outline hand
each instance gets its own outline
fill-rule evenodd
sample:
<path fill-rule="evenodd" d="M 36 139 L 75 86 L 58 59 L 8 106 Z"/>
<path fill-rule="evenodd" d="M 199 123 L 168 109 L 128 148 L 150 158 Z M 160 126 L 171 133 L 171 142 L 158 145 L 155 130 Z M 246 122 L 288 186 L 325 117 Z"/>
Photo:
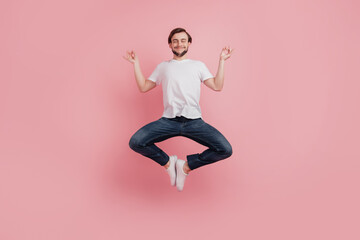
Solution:
<path fill-rule="evenodd" d="M 139 61 L 137 56 L 135 52 L 132 50 L 131 52 L 127 51 L 127 53 L 126 58 L 124 55 L 123 58 L 125 59 L 134 64 L 134 63 Z"/>
<path fill-rule="evenodd" d="M 232 49 L 228 46 L 223 48 L 221 53 L 220 56 L 220 60 L 225 60 L 229 58 L 230 58 L 231 55 L 234 49 Z"/>

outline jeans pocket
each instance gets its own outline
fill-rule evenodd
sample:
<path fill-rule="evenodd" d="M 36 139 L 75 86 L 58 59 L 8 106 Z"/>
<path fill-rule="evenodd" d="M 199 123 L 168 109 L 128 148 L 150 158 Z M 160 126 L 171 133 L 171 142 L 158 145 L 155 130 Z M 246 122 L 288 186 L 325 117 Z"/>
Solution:
<path fill-rule="evenodd" d="M 200 118 L 197 119 L 195 119 L 190 122 L 190 126 L 193 128 L 197 128 L 202 126 L 202 125 L 206 123 Z"/>

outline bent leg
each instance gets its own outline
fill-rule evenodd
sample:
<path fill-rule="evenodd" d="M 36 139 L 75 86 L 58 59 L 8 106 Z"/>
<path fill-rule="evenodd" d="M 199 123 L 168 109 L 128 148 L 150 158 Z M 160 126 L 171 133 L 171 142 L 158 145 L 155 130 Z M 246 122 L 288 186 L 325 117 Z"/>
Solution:
<path fill-rule="evenodd" d="M 193 154 L 187 156 L 188 164 L 190 169 L 193 170 L 200 167 L 204 165 L 210 164 L 227 158 L 232 155 L 232 147 L 228 141 L 217 129 L 203 121 L 202 119 L 197 120 L 189 122 L 183 135 L 184 136 L 193 140 L 209 148 L 199 154 Z"/>
<path fill-rule="evenodd" d="M 164 141 L 169 138 L 179 135 L 179 131 L 177 126 L 174 122 L 162 117 L 158 120 L 152 122 L 144 126 L 134 133 L 129 142 L 130 148 L 142 155 L 152 159 L 153 160 L 163 166 L 169 161 L 169 156 L 162 150 L 153 143 Z"/>

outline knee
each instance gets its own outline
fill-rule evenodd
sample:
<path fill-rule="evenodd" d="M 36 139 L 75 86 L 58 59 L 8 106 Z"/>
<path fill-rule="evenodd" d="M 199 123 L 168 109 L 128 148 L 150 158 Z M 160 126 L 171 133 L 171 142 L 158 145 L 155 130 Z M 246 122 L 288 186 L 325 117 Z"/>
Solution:
<path fill-rule="evenodd" d="M 139 144 L 136 138 L 135 136 L 134 138 L 134 135 L 130 138 L 129 143 L 129 147 L 134 150 L 137 148 L 138 148 Z"/>
<path fill-rule="evenodd" d="M 224 146 L 223 150 L 222 152 L 225 158 L 227 158 L 231 156 L 233 152 L 232 147 L 229 143 L 225 145 Z"/>
<path fill-rule="evenodd" d="M 136 131 L 132 136 L 129 141 L 129 147 L 134 150 L 136 151 L 136 149 L 144 148 L 147 144 L 146 143 L 146 139 L 147 133 L 143 131 Z"/>

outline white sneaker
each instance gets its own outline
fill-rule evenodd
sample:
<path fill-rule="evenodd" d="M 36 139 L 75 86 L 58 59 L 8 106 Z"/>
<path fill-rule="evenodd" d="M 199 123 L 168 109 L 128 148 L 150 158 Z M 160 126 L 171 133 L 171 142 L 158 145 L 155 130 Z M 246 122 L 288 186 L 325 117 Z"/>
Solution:
<path fill-rule="evenodd" d="M 175 164 L 176 166 L 177 157 L 175 154 L 174 156 L 170 156 L 170 160 L 169 158 L 170 163 L 169 167 L 166 170 L 168 173 L 170 177 L 170 181 L 172 186 L 175 186 L 176 175 Z"/>
<path fill-rule="evenodd" d="M 176 164 L 176 186 L 179 192 L 183 190 L 185 180 L 188 174 L 187 174 L 183 171 L 183 167 L 185 163 L 185 161 L 180 159 L 177 159 Z"/>

